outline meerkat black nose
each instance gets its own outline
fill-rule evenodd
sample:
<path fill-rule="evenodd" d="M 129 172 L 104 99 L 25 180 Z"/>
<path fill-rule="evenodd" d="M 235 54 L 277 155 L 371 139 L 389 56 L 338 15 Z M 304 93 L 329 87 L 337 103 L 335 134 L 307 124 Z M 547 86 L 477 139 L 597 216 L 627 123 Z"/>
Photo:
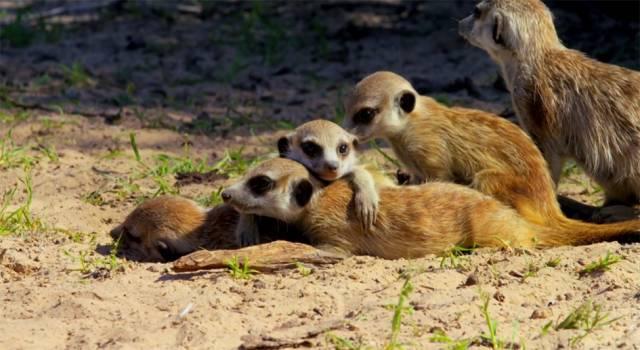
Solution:
<path fill-rule="evenodd" d="M 336 171 L 338 168 L 338 163 L 336 162 L 327 162 L 326 164 L 326 168 L 331 171 Z"/>
<path fill-rule="evenodd" d="M 221 198 L 222 198 L 224 202 L 226 202 L 231 199 L 231 193 L 230 195 L 227 191 L 223 191 L 221 194 Z"/>

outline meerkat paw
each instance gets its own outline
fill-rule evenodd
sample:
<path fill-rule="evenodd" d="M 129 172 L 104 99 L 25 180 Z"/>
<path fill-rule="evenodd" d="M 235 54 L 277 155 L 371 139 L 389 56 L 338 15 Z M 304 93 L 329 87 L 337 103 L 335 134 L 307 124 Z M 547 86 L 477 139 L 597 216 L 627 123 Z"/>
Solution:
<path fill-rule="evenodd" d="M 258 235 L 254 234 L 255 233 L 244 232 L 240 232 L 238 235 L 238 240 L 240 244 L 241 247 L 256 245 L 259 243 Z"/>
<path fill-rule="evenodd" d="M 355 209 L 356 216 L 365 232 L 368 232 L 372 227 L 374 225 L 377 218 L 378 207 L 378 203 L 379 199 L 377 194 L 372 195 L 361 191 L 355 193 L 354 197 Z"/>
<path fill-rule="evenodd" d="M 237 243 L 242 247 L 254 245 L 260 243 L 260 237 L 258 228 L 257 224 L 253 215 L 241 215 L 239 221 L 237 225 L 235 234 Z"/>

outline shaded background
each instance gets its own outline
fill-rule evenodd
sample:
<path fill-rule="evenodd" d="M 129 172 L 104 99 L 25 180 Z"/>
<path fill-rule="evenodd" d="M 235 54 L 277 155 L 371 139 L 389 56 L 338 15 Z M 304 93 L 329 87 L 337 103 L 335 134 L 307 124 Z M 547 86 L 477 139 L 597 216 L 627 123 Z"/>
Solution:
<path fill-rule="evenodd" d="M 147 127 L 166 127 L 181 131 L 225 136 L 230 133 L 293 127 L 302 120 L 321 117 L 339 120 L 343 117 L 342 101 L 350 86 L 369 73 L 382 69 L 395 71 L 408 77 L 422 94 L 431 94 L 445 104 L 459 104 L 487 109 L 506 116 L 513 116 L 508 97 L 495 66 L 481 50 L 472 47 L 457 35 L 457 21 L 473 11 L 474 1 L 316 1 L 265 2 L 104 0 L 100 1 L 0 1 L 0 100 L 7 106 L 32 108 L 103 117 L 109 124 L 135 121 Z M 567 46 L 578 49 L 600 60 L 636 69 L 640 68 L 640 1 L 546 1 L 555 15 L 560 36 Z"/>

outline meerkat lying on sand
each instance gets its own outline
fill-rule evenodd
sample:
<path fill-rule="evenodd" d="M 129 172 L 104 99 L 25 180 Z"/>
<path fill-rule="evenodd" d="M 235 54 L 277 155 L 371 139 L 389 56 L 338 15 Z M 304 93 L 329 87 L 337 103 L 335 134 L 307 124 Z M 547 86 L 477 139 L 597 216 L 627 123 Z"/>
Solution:
<path fill-rule="evenodd" d="M 118 242 L 120 251 L 125 253 L 130 259 L 144 261 L 171 261 L 199 249 L 230 249 L 239 247 L 233 235 L 238 221 L 239 213 L 229 205 L 221 205 L 211 209 L 203 208 L 193 201 L 185 198 L 174 196 L 162 196 L 145 201 L 129 214 L 123 223 L 114 228 L 111 232 L 111 237 Z M 268 241 L 276 238 L 284 238 L 296 241 L 304 241 L 303 236 L 290 227 L 270 218 L 257 217 L 257 223 L 264 240 Z"/>
<path fill-rule="evenodd" d="M 280 157 L 291 159 L 303 164 L 312 174 L 326 184 L 342 178 L 348 179 L 353 188 L 355 213 L 365 232 L 370 229 L 375 222 L 378 203 L 377 187 L 392 183 L 384 180 L 380 177 L 374 178 L 364 166 L 359 164 L 357 147 L 358 139 L 333 122 L 319 119 L 305 123 L 296 128 L 292 133 L 279 139 L 277 144 Z M 244 246 L 261 242 L 251 215 L 241 215 L 236 235 L 239 243 Z M 259 177 L 247 184 L 254 193 L 260 193 L 268 187 Z"/>
<path fill-rule="evenodd" d="M 511 94 L 513 105 L 520 123 L 540 147 L 550 166 L 553 180 L 558 182 L 565 159 L 572 158 L 594 179 L 605 189 L 605 205 L 623 204 L 628 205 L 637 204 L 640 199 L 640 72 L 600 62 L 590 58 L 578 51 L 566 48 L 559 40 L 550 10 L 539 0 L 484 0 L 476 6 L 473 14 L 459 22 L 459 33 L 473 45 L 485 50 L 500 67 L 502 75 Z"/>
<path fill-rule="evenodd" d="M 550 226 L 528 221 L 514 210 L 491 197 L 467 187 L 450 183 L 434 182 L 416 186 L 394 186 L 381 188 L 377 223 L 365 235 L 349 204 L 353 196 L 353 191 L 347 180 L 341 179 L 326 186 L 310 174 L 304 166 L 291 160 L 280 158 L 265 161 L 251 170 L 237 183 L 225 189 L 222 193 L 225 203 L 246 214 L 272 217 L 297 227 L 319 248 L 349 254 L 362 254 L 392 259 L 420 257 L 426 254 L 440 254 L 455 245 L 467 247 L 499 247 L 507 245 L 511 247 L 543 247 L 584 244 L 615 239 L 629 233 L 637 235 L 640 228 L 640 221 L 633 221 L 602 225 L 584 223 Z M 256 194 L 248 184 L 258 178 L 265 185 L 260 193 Z"/>

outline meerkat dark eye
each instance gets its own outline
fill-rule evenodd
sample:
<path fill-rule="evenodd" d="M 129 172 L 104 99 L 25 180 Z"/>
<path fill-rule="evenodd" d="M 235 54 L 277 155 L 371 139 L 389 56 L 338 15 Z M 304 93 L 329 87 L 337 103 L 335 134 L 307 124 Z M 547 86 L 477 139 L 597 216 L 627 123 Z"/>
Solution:
<path fill-rule="evenodd" d="M 341 144 L 338 148 L 338 152 L 342 155 L 347 155 L 349 151 L 349 148 L 347 144 L 345 143 L 346 144 Z"/>
<path fill-rule="evenodd" d="M 264 175 L 259 175 L 261 176 L 256 176 L 250 179 L 247 183 L 248 188 L 254 195 L 258 196 L 263 195 L 267 192 L 273 189 L 276 183 L 269 177 Z"/>
<path fill-rule="evenodd" d="M 315 143 L 310 141 L 306 141 L 301 144 L 302 151 L 308 156 L 312 158 L 318 157 L 318 156 L 322 155 L 322 147 Z"/>
<path fill-rule="evenodd" d="M 369 124 L 374 118 L 377 112 L 375 109 L 371 108 L 362 108 L 362 109 L 355 113 L 353 117 L 353 122 L 356 124 Z"/>
<path fill-rule="evenodd" d="M 475 7 L 473 13 L 474 18 L 478 19 L 479 18 L 481 17 L 482 13 L 481 9 L 479 7 Z"/>

